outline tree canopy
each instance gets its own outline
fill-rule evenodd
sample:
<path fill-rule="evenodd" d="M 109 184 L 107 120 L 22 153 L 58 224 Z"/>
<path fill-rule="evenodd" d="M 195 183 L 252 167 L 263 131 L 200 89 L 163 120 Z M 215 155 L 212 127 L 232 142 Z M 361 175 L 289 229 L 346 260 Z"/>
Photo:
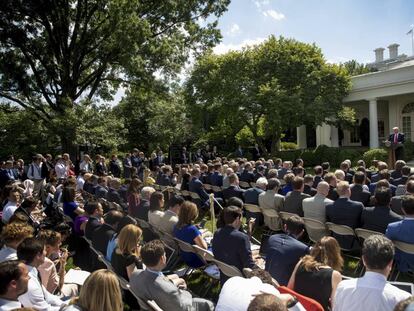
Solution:
<path fill-rule="evenodd" d="M 231 51 L 223 55 L 215 55 L 210 51 L 198 59 L 186 84 L 186 100 L 195 119 L 199 119 L 208 112 L 213 112 L 214 119 L 209 121 L 205 130 L 209 131 L 213 127 L 223 123 L 237 130 L 241 130 L 246 126 L 251 132 L 255 140 L 266 153 L 268 151 L 263 140 L 268 137 L 272 142 L 270 152 L 275 153 L 281 135 L 284 130 L 305 124 L 318 125 L 326 121 L 337 119 L 344 115 L 342 100 L 350 88 L 350 79 L 343 67 L 326 63 L 320 49 L 314 45 L 302 43 L 292 39 L 270 37 L 262 44 L 246 48 L 241 51 Z M 349 116 L 348 110 L 345 115 Z"/>
<path fill-rule="evenodd" d="M 220 35 L 217 25 L 217 18 L 225 11 L 230 0 L 178 0 L 156 1 L 118 0 L 3 0 L 0 9 L 0 98 L 19 105 L 41 120 L 45 126 L 59 135 L 64 148 L 69 148 L 76 139 L 76 125 L 64 121 L 71 118 L 74 113 L 84 113 L 84 109 L 76 111 L 76 106 L 89 106 L 98 100 L 103 101 L 111 99 L 120 86 L 128 87 L 132 85 L 143 87 L 154 82 L 154 74 L 173 75 L 178 72 L 187 59 L 190 51 L 198 53 L 218 42 Z"/>

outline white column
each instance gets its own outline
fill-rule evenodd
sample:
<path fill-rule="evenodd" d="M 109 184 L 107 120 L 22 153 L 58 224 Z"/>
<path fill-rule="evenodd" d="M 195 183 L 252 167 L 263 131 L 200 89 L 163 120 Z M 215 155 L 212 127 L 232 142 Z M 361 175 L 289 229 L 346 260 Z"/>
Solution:
<path fill-rule="evenodd" d="M 307 126 L 303 125 L 299 127 L 297 127 L 297 144 L 300 149 L 306 149 L 307 147 L 307 142 L 306 138 L 307 134 L 306 131 L 306 127 Z"/>
<path fill-rule="evenodd" d="M 378 121 L 377 104 L 377 100 L 376 98 L 374 99 L 370 99 L 369 102 L 369 115 L 370 135 L 370 148 L 377 148 L 379 147 L 378 134 Z"/>
<path fill-rule="evenodd" d="M 317 138 L 317 145 L 325 145 L 329 147 L 331 147 L 331 126 L 328 124 L 324 122 L 321 126 L 317 126 L 316 130 Z"/>

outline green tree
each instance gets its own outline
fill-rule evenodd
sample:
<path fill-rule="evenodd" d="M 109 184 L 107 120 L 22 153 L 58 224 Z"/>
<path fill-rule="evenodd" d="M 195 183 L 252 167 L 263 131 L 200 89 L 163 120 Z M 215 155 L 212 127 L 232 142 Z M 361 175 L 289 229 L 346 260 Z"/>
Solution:
<path fill-rule="evenodd" d="M 277 149 L 281 135 L 284 130 L 306 124 L 319 125 L 327 120 L 341 117 L 340 113 L 343 109 L 342 100 L 350 88 L 349 78 L 345 70 L 339 66 L 326 63 L 320 49 L 313 45 L 302 43 L 292 39 L 278 38 L 271 36 L 267 41 L 260 45 L 246 48 L 241 51 L 232 51 L 223 55 L 215 55 L 210 52 L 198 59 L 186 84 L 186 100 L 192 111 L 207 111 L 211 109 L 219 111 L 216 121 L 226 119 L 229 124 L 234 124 L 238 131 L 245 126 L 250 130 L 254 139 L 266 153 L 274 154 Z M 264 138 L 271 140 L 271 149 L 268 151 L 264 143 Z"/>
<path fill-rule="evenodd" d="M 116 114 L 125 120 L 126 136 L 127 143 L 122 147 L 129 150 L 133 147 L 138 147 L 144 150 L 152 150 L 158 145 L 166 151 L 171 144 L 178 144 L 186 142 L 190 137 L 190 122 L 187 117 L 186 108 L 180 89 L 175 87 L 170 89 L 159 83 L 147 88 L 132 87 L 120 104 L 115 108 Z"/>
<path fill-rule="evenodd" d="M 359 63 L 355 60 L 350 60 L 339 65 L 342 66 L 343 66 L 347 71 L 349 75 L 354 76 L 368 73 L 376 71 L 374 68 L 371 68 L 364 64 L 360 63 Z"/>
<path fill-rule="evenodd" d="M 43 121 L 45 125 L 59 136 L 64 149 L 70 150 L 77 139 L 75 124 L 65 121 L 72 118 L 81 101 L 85 100 L 88 105 L 98 100 L 110 100 L 120 86 L 141 85 L 151 84 L 155 73 L 160 73 L 169 76 L 177 73 L 188 57 L 190 51 L 198 52 L 217 43 L 220 38 L 220 34 L 217 28 L 217 18 L 226 10 L 229 0 L 179 0 L 157 1 L 119 0 L 3 0 L 0 7 L 0 98 L 16 103 Z M 209 22 L 202 26 L 199 19 Z"/>

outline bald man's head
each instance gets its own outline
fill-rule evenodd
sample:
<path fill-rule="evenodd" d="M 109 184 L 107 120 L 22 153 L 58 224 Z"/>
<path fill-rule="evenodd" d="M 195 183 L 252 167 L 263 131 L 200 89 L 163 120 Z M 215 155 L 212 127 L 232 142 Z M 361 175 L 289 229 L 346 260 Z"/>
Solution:
<path fill-rule="evenodd" d="M 324 196 L 327 196 L 329 192 L 329 184 L 326 182 L 324 181 L 322 181 L 318 183 L 317 188 L 317 193 Z"/>

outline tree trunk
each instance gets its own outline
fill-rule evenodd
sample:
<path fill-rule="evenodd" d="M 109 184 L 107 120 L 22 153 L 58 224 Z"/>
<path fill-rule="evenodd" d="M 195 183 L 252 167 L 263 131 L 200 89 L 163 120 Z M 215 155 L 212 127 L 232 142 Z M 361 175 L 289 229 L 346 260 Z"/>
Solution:
<path fill-rule="evenodd" d="M 275 156 L 276 152 L 280 150 L 280 133 L 276 133 L 272 136 L 271 145 L 271 155 L 274 156 Z"/>
<path fill-rule="evenodd" d="M 73 127 L 69 128 L 61 129 L 61 130 L 59 135 L 62 149 L 62 153 L 67 153 L 69 154 L 72 161 L 74 162 L 78 156 L 78 146 L 79 145 L 75 144 L 76 129 Z"/>

